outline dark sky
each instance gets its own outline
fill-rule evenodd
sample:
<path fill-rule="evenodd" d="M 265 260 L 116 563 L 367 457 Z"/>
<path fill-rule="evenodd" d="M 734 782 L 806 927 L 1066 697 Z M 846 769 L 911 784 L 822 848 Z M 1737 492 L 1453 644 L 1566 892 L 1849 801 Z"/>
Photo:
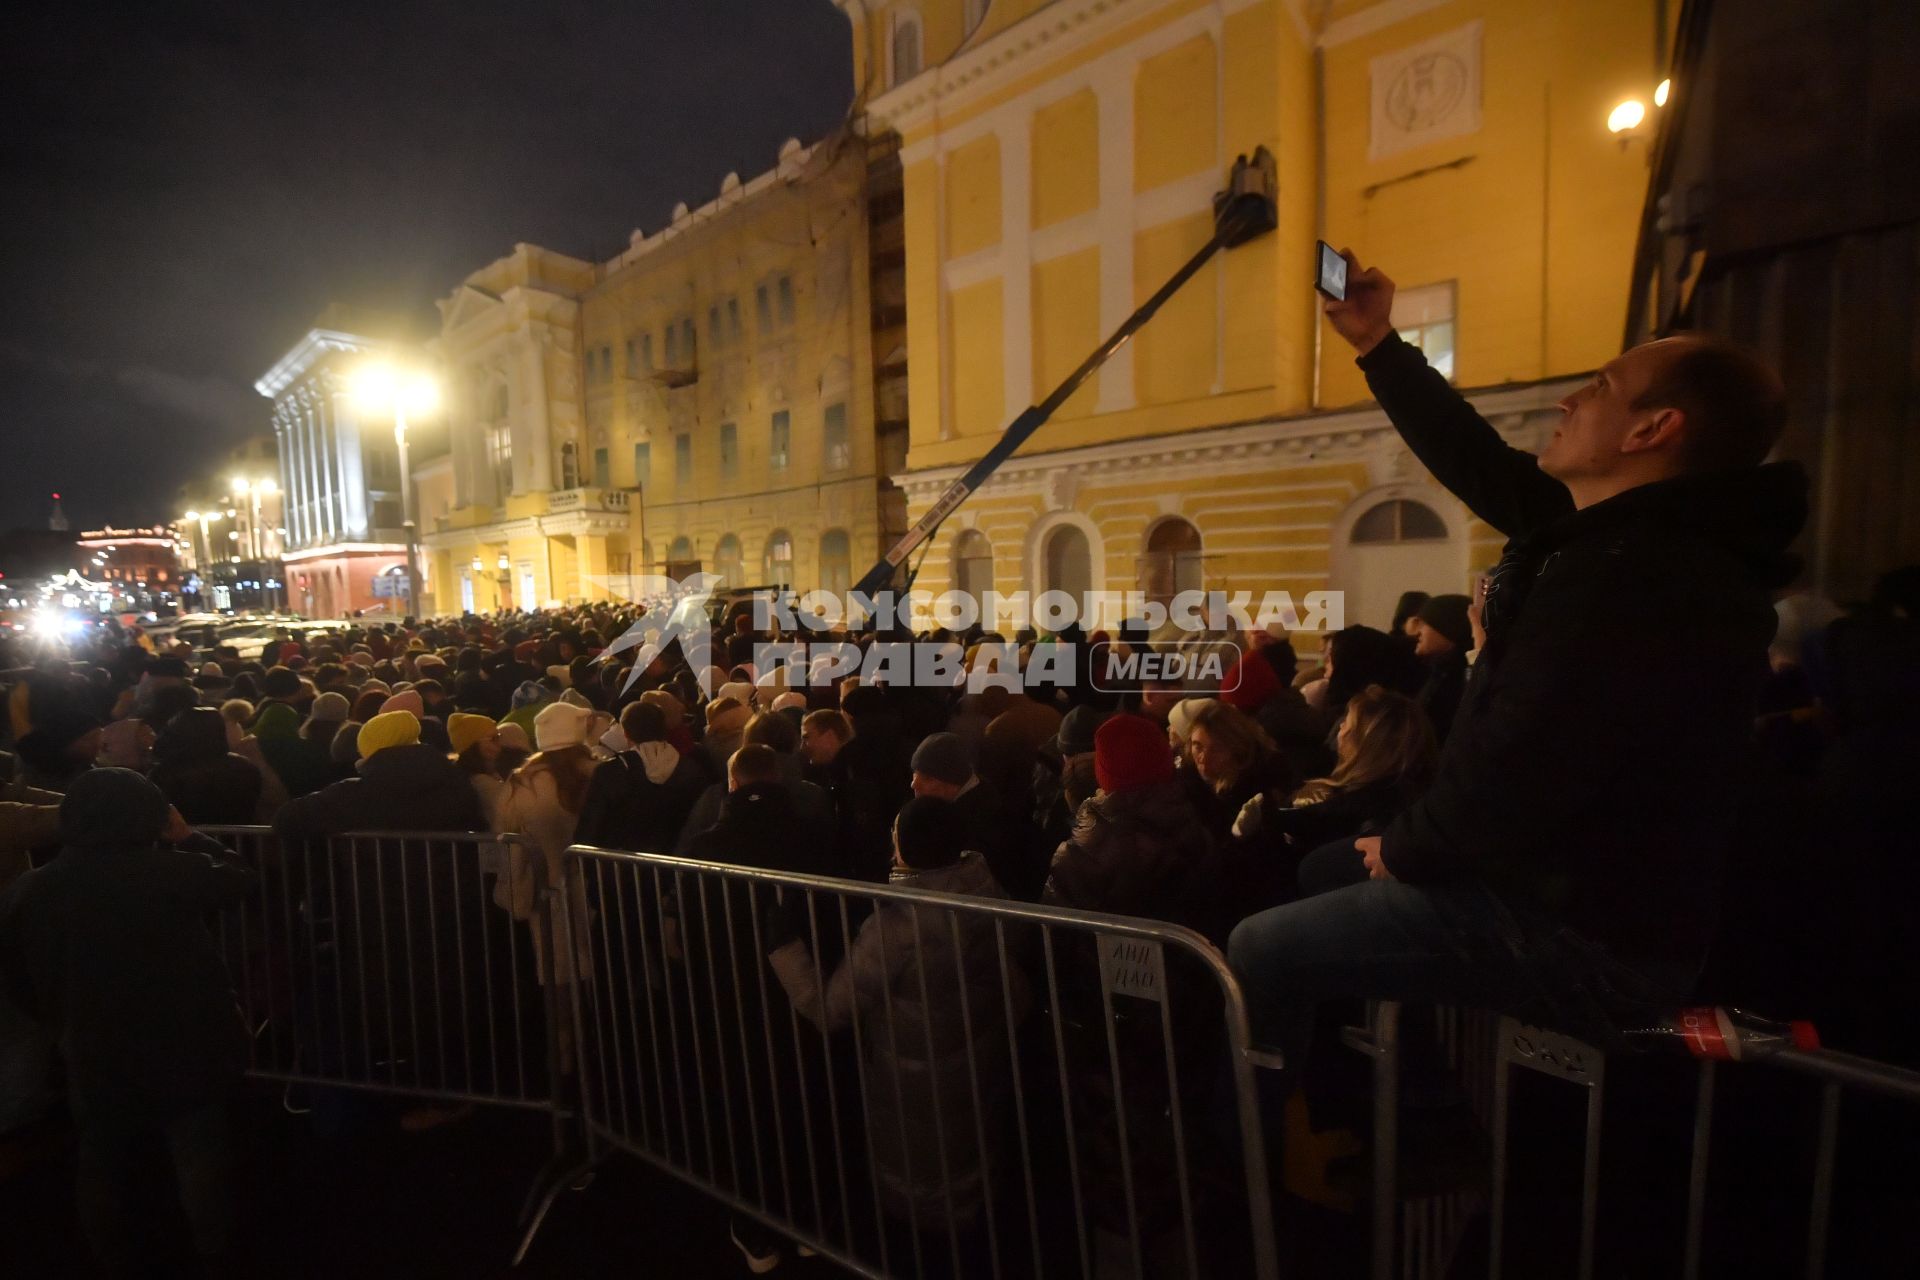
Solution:
<path fill-rule="evenodd" d="M 829 0 L 450 0 L 282 4 L 275 1 L 81 3 L 13 8 L 0 49 L 0 247 L 9 288 L 0 330 L 0 526 L 44 526 L 49 491 L 60 491 L 76 527 L 167 518 L 179 484 L 214 466 L 230 445 L 266 426 L 266 403 L 250 386 L 330 301 L 409 311 L 431 333 L 434 299 L 521 240 L 592 258 L 612 256 L 636 227 L 658 230 L 677 201 L 706 202 L 730 169 L 748 178 L 771 167 L 783 138 L 814 141 L 840 122 L 851 96 L 848 24 Z"/>

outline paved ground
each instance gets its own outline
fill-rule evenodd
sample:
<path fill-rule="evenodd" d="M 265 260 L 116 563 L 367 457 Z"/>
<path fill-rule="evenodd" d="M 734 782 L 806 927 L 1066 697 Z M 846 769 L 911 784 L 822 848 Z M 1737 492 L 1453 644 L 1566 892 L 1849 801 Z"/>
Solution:
<path fill-rule="evenodd" d="M 539 1115 L 483 1108 L 467 1120 L 418 1135 L 403 1134 L 387 1115 L 351 1140 L 320 1140 L 308 1119 L 287 1114 L 276 1091 L 260 1088 L 248 1094 L 246 1153 L 240 1192 L 242 1229 L 232 1276 L 322 1280 L 344 1277 L 524 1277 L 531 1280 L 622 1275 L 732 1279 L 750 1274 L 727 1238 L 726 1212 L 700 1193 L 623 1155 L 606 1162 L 583 1192 L 562 1192 L 522 1268 L 509 1268 L 523 1197 L 548 1156 L 548 1129 Z M 5 1280 L 80 1279 L 96 1275 L 72 1210 L 71 1132 L 51 1126 L 30 1143 L 0 1144 L 0 1274 Z M 1289 1275 L 1329 1276 L 1359 1275 L 1354 1219 L 1302 1222 L 1294 1218 Z M 183 1238 L 156 1227 L 155 1276 L 192 1276 Z M 788 1257 L 776 1274 L 798 1280 L 846 1275 L 829 1262 Z"/>
<path fill-rule="evenodd" d="M 465 1122 L 410 1136 L 384 1124 L 355 1141 L 316 1140 L 306 1120 L 287 1115 L 265 1091 L 250 1097 L 248 1151 L 241 1187 L 242 1234 L 233 1275 L 320 1279 L 338 1277 L 576 1277 L 624 1274 L 670 1277 L 735 1277 L 749 1274 L 727 1238 L 725 1213 L 707 1198 L 629 1158 L 610 1161 L 585 1192 L 562 1194 L 522 1268 L 509 1270 L 522 1200 L 547 1154 L 547 1129 L 539 1116 L 484 1109 Z M 34 1153 L 13 1149 L 0 1185 L 0 1274 L 11 1280 L 95 1275 L 72 1211 L 70 1140 L 58 1130 L 43 1134 Z M 845 1274 L 820 1260 L 789 1259 L 778 1274 L 797 1278 Z M 182 1254 L 183 1242 L 162 1235 L 155 1254 Z M 155 1267 L 156 1275 L 192 1275 L 177 1263 Z"/>

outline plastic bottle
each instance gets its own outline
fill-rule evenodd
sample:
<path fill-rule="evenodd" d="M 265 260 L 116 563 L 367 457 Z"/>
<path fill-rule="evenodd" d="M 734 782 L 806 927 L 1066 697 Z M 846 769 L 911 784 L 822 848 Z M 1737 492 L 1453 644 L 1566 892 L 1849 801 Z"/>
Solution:
<path fill-rule="evenodd" d="M 1637 1047 L 1652 1048 L 1661 1043 L 1678 1043 L 1696 1058 L 1727 1061 L 1742 1061 L 1759 1059 L 1781 1051 L 1813 1051 L 1821 1047 L 1814 1024 L 1806 1021 L 1775 1021 L 1736 1008 L 1705 1006 L 1679 1010 L 1663 1023 L 1624 1031 L 1625 1038 Z"/>

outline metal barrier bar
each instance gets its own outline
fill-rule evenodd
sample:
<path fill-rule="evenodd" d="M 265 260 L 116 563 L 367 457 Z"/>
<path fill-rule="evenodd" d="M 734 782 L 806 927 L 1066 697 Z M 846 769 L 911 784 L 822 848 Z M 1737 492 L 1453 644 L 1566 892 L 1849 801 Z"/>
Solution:
<path fill-rule="evenodd" d="M 359 832 L 319 838 L 284 849 L 268 827 L 212 826 L 201 830 L 228 845 L 263 877 L 259 891 L 219 917 L 216 935 L 250 1026 L 248 1076 L 285 1085 L 385 1096 L 422 1102 L 469 1103 L 547 1112 L 552 1124 L 553 1157 L 529 1194 L 518 1261 L 536 1232 L 552 1194 L 540 1194 L 565 1161 L 574 1114 L 562 1054 L 572 1024 L 552 994 L 565 935 L 553 928 L 555 890 L 547 884 L 543 859 L 515 838 L 471 833 Z M 522 1015 L 521 931 L 538 956 L 546 1043 L 532 1045 Z M 503 909 L 487 891 L 491 878 L 511 901 L 511 874 L 517 858 L 533 887 L 531 903 L 515 902 L 522 915 Z M 498 1004 L 501 983 L 514 1011 L 508 1035 Z M 529 1080 L 528 1059 L 543 1054 L 545 1078 Z M 500 934 L 505 934 L 508 972 L 496 974 Z M 484 1017 L 472 1006 L 484 992 Z"/>
<path fill-rule="evenodd" d="M 1729 1068 L 1748 1078 L 1775 1070 L 1811 1076 L 1820 1082 L 1803 1272 L 1816 1280 L 1827 1272 L 1834 1234 L 1833 1206 L 1837 1191 L 1839 1131 L 1845 1091 L 1920 1105 L 1920 1072 L 1827 1049 L 1803 1049 L 1779 1044 L 1748 1051 L 1747 1060 L 1699 1060 L 1693 1090 L 1680 1275 L 1691 1280 L 1703 1273 L 1710 1210 L 1709 1185 L 1721 1076 Z M 1441 1010 L 1441 1047 L 1478 1113 L 1482 1087 L 1491 1088 L 1491 1110 L 1482 1117 L 1492 1133 L 1488 1275 L 1496 1280 L 1506 1271 L 1513 1068 L 1520 1067 L 1585 1090 L 1578 1275 L 1594 1275 L 1599 1239 L 1602 1122 L 1605 1114 L 1607 1058 L 1598 1048 L 1563 1034 L 1501 1016 L 1492 1063 L 1486 1063 L 1466 1022 L 1485 1013 Z M 1373 1275 L 1390 1275 L 1395 1257 L 1408 1280 L 1434 1280 L 1450 1273 L 1452 1250 L 1462 1236 L 1474 1203 L 1458 1196 L 1419 1206 L 1403 1200 L 1404 1236 L 1396 1236 L 1391 1196 L 1397 1165 L 1378 1158 L 1395 1144 L 1381 1141 L 1376 1131 L 1376 1189 Z M 1375 1057 L 1375 1126 L 1398 1105 L 1396 1071 L 1380 1069 L 1389 1040 L 1381 1028 L 1400 1025 L 1405 1014 L 1384 1004 L 1371 1013 L 1369 1029 L 1347 1029 L 1346 1043 Z"/>
<path fill-rule="evenodd" d="M 1200 1275 L 1202 1266 L 1275 1280 L 1277 1259 L 1242 994 L 1219 954 L 1200 937 L 1176 926 L 1007 901 L 574 846 L 553 908 L 562 921 L 587 898 L 566 886 L 592 886 L 596 928 L 560 923 L 555 932 L 585 937 L 584 972 L 571 1001 L 589 1156 L 622 1150 L 705 1190 L 722 1203 L 863 1276 L 1094 1274 L 1147 1276 Z M 653 1084 L 663 1119 L 678 1110 L 684 1142 L 624 1104 Z M 608 882 L 667 888 L 641 907 L 633 934 L 625 896 Z M 1194 1147 L 1195 1125 L 1215 1133 L 1230 1114 L 1239 1146 Z M 1073 1244 L 1040 1222 L 1062 1216 L 1061 1183 L 1071 1190 Z M 1195 1157 L 1210 1158 L 1232 1181 L 1204 1177 Z M 707 1142 L 692 1140 L 694 1108 Z M 667 996 L 664 1021 L 650 1001 Z"/>

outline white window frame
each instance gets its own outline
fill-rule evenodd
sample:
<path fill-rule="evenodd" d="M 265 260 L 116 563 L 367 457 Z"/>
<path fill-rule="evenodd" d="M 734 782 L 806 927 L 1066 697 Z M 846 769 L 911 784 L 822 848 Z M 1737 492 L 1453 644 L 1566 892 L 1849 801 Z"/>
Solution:
<path fill-rule="evenodd" d="M 1390 322 L 1404 340 L 1421 349 L 1450 382 L 1457 379 L 1459 334 L 1457 280 L 1447 280 L 1396 290 Z M 1442 327 L 1448 329 L 1448 342 L 1444 356 L 1436 359 L 1430 348 L 1436 331 Z"/>

